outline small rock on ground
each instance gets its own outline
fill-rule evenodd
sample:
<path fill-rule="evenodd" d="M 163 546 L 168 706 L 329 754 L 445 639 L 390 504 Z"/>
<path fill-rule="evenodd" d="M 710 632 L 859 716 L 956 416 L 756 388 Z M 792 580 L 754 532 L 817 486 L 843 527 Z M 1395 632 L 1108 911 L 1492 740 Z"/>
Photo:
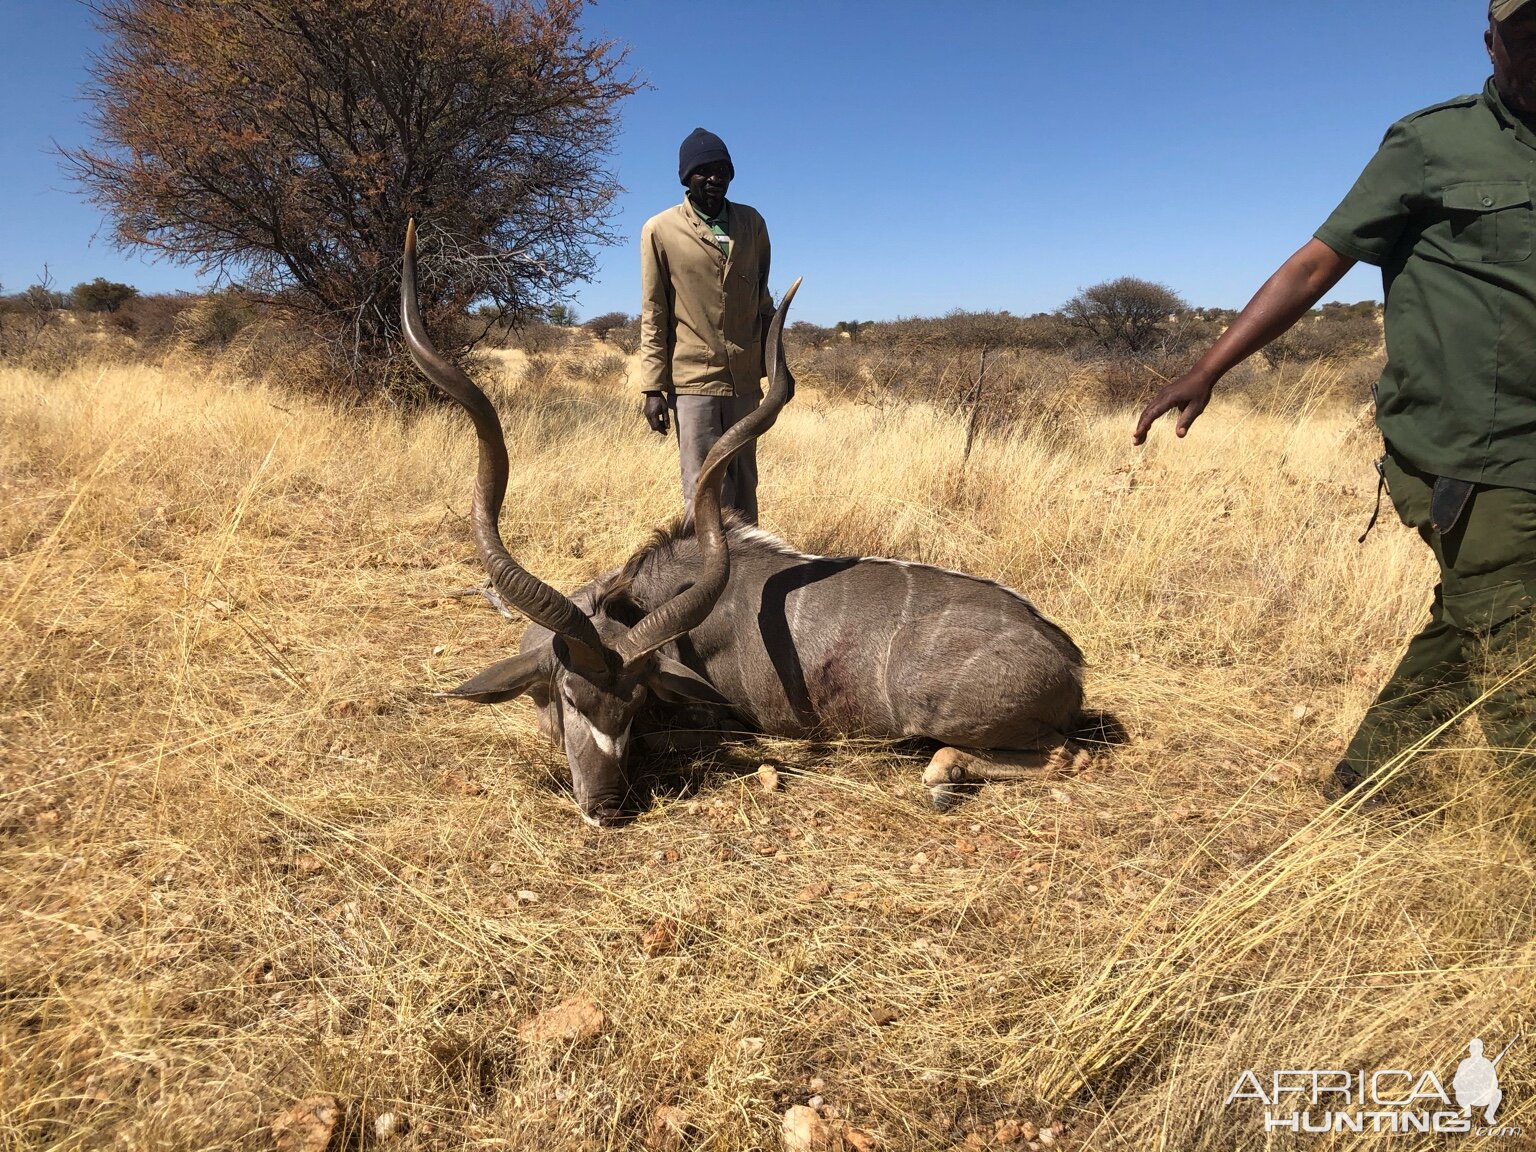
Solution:
<path fill-rule="evenodd" d="M 604 1013 L 587 998 L 578 996 L 569 999 L 546 1011 L 524 1020 L 517 1028 L 519 1038 L 527 1043 L 536 1044 L 556 1040 L 578 1043 L 595 1038 L 603 1029 L 607 1020 Z"/>
<path fill-rule="evenodd" d="M 335 1097 L 327 1095 L 315 1095 L 304 1098 L 272 1120 L 271 1129 L 278 1152 L 325 1152 L 330 1143 L 340 1116 L 340 1109 Z"/>

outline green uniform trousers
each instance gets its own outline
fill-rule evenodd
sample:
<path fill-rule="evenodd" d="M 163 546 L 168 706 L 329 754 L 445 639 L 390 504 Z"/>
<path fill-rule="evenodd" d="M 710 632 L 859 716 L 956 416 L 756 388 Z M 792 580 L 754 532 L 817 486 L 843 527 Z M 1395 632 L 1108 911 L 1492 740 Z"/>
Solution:
<path fill-rule="evenodd" d="M 1368 710 L 1335 773 L 1344 784 L 1356 783 L 1475 702 L 1487 745 L 1503 760 L 1536 755 L 1536 670 L 1526 665 L 1536 653 L 1536 615 L 1531 612 L 1536 594 L 1536 493 L 1520 489 L 1476 486 L 1457 524 L 1442 535 L 1431 526 L 1430 499 L 1435 478 L 1389 453 L 1384 464 L 1389 491 L 1401 520 L 1416 529 L 1437 558 L 1440 574 L 1428 623 L 1412 640 L 1392 676 Z"/>

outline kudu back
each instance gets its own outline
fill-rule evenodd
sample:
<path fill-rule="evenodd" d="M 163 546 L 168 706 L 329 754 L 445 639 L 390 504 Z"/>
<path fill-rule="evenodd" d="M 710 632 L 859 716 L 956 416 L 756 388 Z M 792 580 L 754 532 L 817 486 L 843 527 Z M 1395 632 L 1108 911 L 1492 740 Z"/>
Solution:
<path fill-rule="evenodd" d="M 799 281 L 782 298 L 764 341 L 769 388 L 759 408 L 728 430 L 705 459 L 689 516 L 658 533 L 622 567 L 565 596 L 524 570 L 505 548 L 497 527 L 510 467 L 499 419 L 482 391 L 433 349 L 417 310 L 414 223 L 407 232 L 401 313 L 407 345 L 421 370 L 470 414 L 480 441 L 471 520 L 493 586 L 531 621 L 517 655 L 492 666 L 445 695 L 490 704 L 526 694 L 537 708 L 541 730 L 567 755 L 580 814 L 598 827 L 625 819 L 632 729 L 642 712 L 703 705 L 734 726 L 780 736 L 933 740 L 943 745 L 923 775 L 937 802 L 948 802 L 959 783 L 1011 778 L 1060 759 L 1082 706 L 1082 656 L 1069 637 L 1019 594 L 995 582 L 922 564 L 867 557 L 824 557 L 801 554 L 765 532 L 721 515 L 720 490 L 730 459 L 771 427 L 795 390 L 783 353 L 782 328 Z"/>

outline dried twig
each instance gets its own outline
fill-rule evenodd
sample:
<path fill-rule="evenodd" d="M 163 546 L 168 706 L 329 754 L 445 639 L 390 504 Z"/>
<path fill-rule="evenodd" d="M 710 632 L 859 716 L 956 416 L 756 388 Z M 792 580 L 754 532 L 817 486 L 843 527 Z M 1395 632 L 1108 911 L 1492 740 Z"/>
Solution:
<path fill-rule="evenodd" d="M 987 357 L 989 349 L 984 347 L 981 352 L 977 378 L 967 395 L 966 402 L 969 409 L 962 459 L 962 470 L 968 461 L 974 443 L 979 417 L 983 392 Z"/>
<path fill-rule="evenodd" d="M 488 579 L 484 584 L 454 592 L 448 594 L 449 598 L 465 598 L 475 596 L 483 596 L 502 617 L 508 620 L 513 620 L 518 617 L 509 609 L 492 583 Z"/>

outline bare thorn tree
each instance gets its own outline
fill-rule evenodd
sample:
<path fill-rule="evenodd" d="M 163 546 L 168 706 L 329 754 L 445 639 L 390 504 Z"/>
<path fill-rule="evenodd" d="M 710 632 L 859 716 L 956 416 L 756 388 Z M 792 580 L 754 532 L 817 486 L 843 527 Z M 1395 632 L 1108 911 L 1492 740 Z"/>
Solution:
<path fill-rule="evenodd" d="M 66 165 L 91 199 L 111 217 L 118 246 L 152 251 L 250 287 L 307 314 L 353 367 L 389 354 L 395 338 L 400 256 L 406 220 L 423 220 L 423 305 L 439 322 L 480 300 L 517 315 L 543 308 L 595 268 L 590 247 L 613 240 L 607 226 L 620 185 L 606 166 L 622 99 L 639 86 L 614 42 L 585 40 L 578 24 L 584 0 L 100 0 L 92 5 L 107 41 L 93 68 L 94 146 L 62 151 Z"/>
<path fill-rule="evenodd" d="M 1132 277 L 1122 277 L 1086 288 L 1061 307 L 1060 314 L 1071 325 L 1089 333 L 1104 347 L 1137 354 L 1147 350 L 1157 343 L 1170 317 L 1188 310 L 1188 304 L 1168 286 Z"/>

